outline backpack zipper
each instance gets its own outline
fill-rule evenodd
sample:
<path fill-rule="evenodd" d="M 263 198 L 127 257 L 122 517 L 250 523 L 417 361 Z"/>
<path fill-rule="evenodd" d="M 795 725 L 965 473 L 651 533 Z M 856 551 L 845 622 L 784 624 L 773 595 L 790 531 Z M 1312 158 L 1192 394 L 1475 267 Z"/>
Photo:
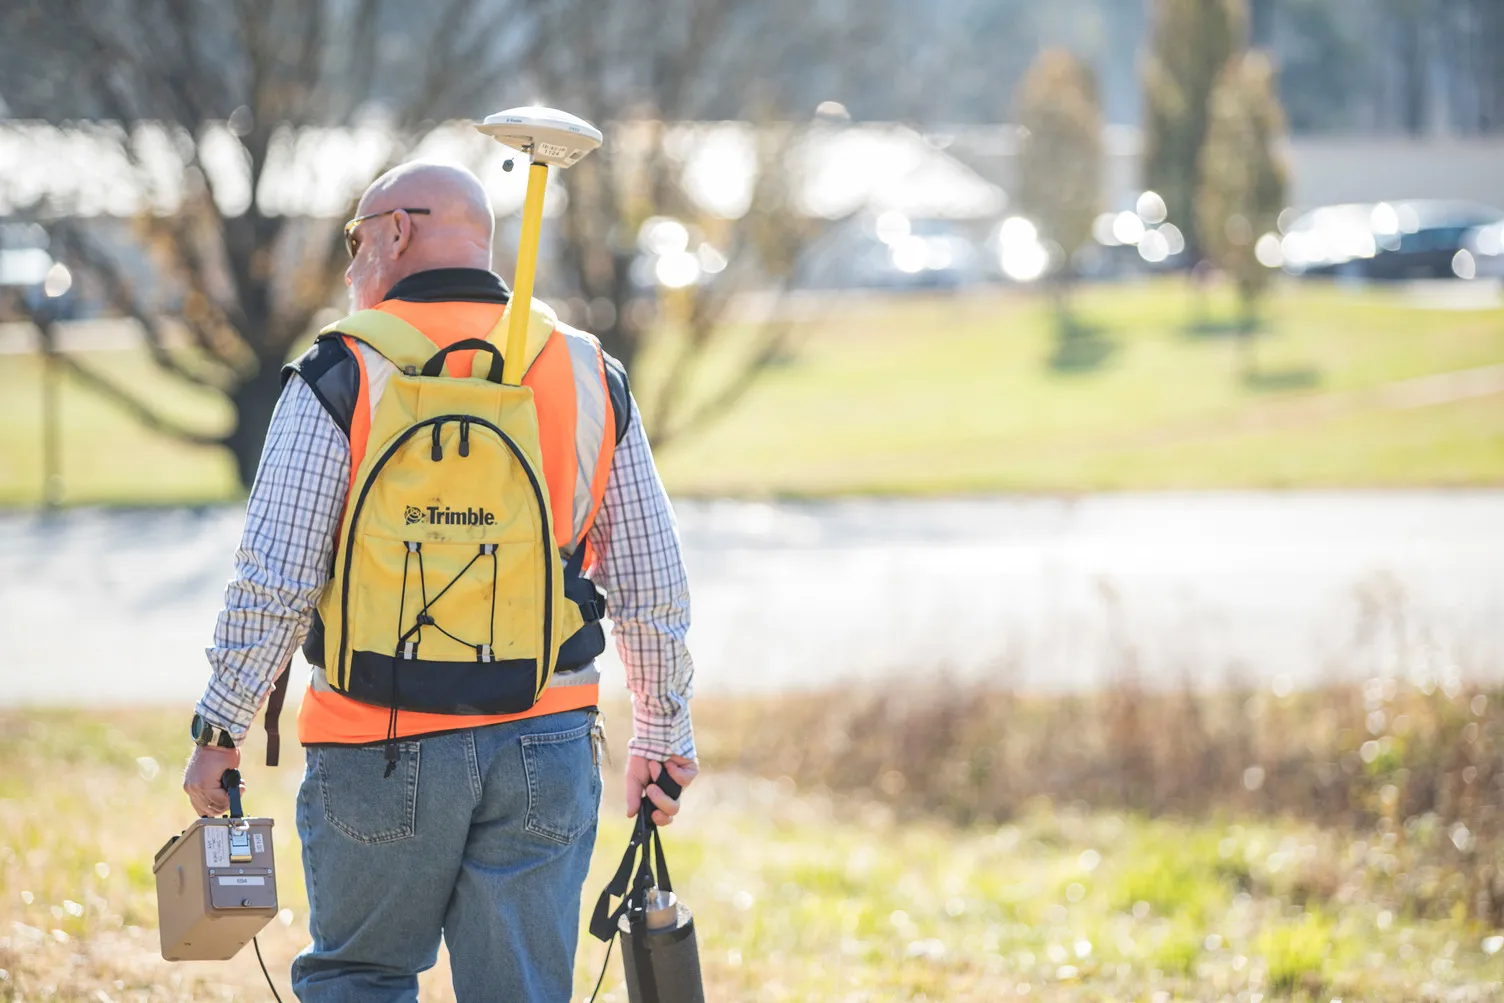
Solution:
<path fill-rule="evenodd" d="M 535 497 L 540 515 L 544 572 L 544 602 L 542 660 L 542 677 L 547 678 L 551 670 L 551 651 L 553 604 L 553 577 L 550 550 L 553 546 L 553 535 L 547 501 L 536 475 L 521 449 L 511 437 L 497 426 L 485 420 L 461 415 L 443 415 L 413 425 L 388 447 L 377 460 L 363 484 L 352 513 L 347 537 L 341 595 L 341 639 L 336 671 L 338 678 L 345 679 L 348 688 L 346 660 L 349 641 L 348 608 L 354 547 L 353 541 L 362 509 L 374 481 L 386 463 L 405 442 L 427 425 L 433 425 L 435 453 L 439 451 L 439 431 L 443 423 L 451 421 L 473 422 L 494 432 L 507 447 L 527 475 Z"/>

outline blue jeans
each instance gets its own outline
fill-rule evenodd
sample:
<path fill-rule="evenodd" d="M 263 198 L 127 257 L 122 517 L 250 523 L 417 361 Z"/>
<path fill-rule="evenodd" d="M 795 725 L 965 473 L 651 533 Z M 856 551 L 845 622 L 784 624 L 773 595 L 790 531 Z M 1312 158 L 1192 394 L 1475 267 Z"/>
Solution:
<path fill-rule="evenodd" d="M 581 895 L 595 839 L 602 780 L 592 755 L 589 712 L 574 711 L 401 742 L 396 771 L 386 779 L 384 747 L 310 747 L 297 807 L 313 942 L 292 964 L 292 986 L 302 1003 L 396 1003 L 417 1000 L 418 973 L 434 966 L 441 935 L 449 948 L 454 989 L 459 1002 L 501 1000 L 564 1003 L 571 994 Z"/>

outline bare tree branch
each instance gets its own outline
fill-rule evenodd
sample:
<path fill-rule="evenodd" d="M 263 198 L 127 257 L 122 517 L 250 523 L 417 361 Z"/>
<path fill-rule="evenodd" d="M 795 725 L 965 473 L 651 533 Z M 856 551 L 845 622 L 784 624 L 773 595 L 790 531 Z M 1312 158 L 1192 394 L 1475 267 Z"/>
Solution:
<path fill-rule="evenodd" d="M 792 325 L 786 320 L 778 320 L 765 325 L 759 348 L 715 394 L 697 406 L 682 420 L 673 424 L 661 423 L 655 419 L 651 434 L 655 443 L 661 448 L 694 429 L 704 428 L 719 419 L 740 401 L 767 369 L 782 360 L 788 352 Z"/>
<path fill-rule="evenodd" d="M 211 374 L 198 372 L 187 367 L 172 354 L 168 347 L 166 333 L 161 317 L 145 308 L 115 263 L 90 240 L 72 226 L 65 225 L 54 228 L 54 235 L 60 239 L 71 259 L 84 265 L 90 273 L 98 277 L 112 306 L 137 324 L 145 335 L 145 342 L 154 362 L 166 372 L 190 384 L 224 392 L 233 384 L 234 372 Z"/>
<path fill-rule="evenodd" d="M 349 127 L 365 107 L 382 108 L 391 140 L 387 165 L 404 159 L 435 123 L 541 97 L 598 123 L 609 135 L 607 147 L 562 178 L 570 197 L 560 226 L 563 268 L 548 272 L 549 291 L 610 305 L 594 313 L 603 343 L 629 365 L 652 336 L 654 289 L 633 276 L 645 263 L 636 241 L 644 219 L 671 214 L 734 261 L 716 280 L 687 293 L 688 335 L 662 396 L 669 434 L 729 406 L 784 347 L 771 328 L 753 337 L 744 369 L 712 393 L 689 392 L 737 294 L 782 281 L 804 230 L 776 190 L 759 178 L 754 209 L 741 221 L 716 220 L 683 188 L 683 166 L 669 142 L 683 122 L 709 116 L 784 121 L 780 67 L 791 45 L 805 53 L 822 46 L 817 25 L 841 21 L 804 0 L 437 0 L 427 5 L 393 0 L 115 0 L 108 4 L 54 0 L 30 25 L 55 49 L 44 75 L 73 85 L 76 102 L 122 150 L 141 209 L 133 240 L 149 247 L 164 298 L 132 286 L 134 262 L 106 237 L 71 254 L 120 314 L 138 321 L 153 361 L 172 377 L 218 388 L 236 412 L 236 430 L 225 437 L 248 484 L 279 386 L 276 375 L 287 354 L 336 294 L 345 262 L 336 221 L 292 216 L 267 201 L 285 145 L 298 157 L 312 127 Z M 52 115 L 48 86 L 27 90 L 37 118 Z M 146 400 L 131 409 L 153 427 L 168 427 Z M 238 147 L 228 169 L 214 149 L 229 136 Z M 194 350 L 179 352 L 169 336 L 182 325 Z M 89 383 L 116 398 L 131 388 Z"/>
<path fill-rule="evenodd" d="M 223 446 L 224 436 L 205 434 L 186 427 L 155 410 L 134 394 L 82 364 L 70 354 L 53 350 L 58 341 L 56 320 L 27 307 L 26 312 L 39 334 L 46 349 L 47 356 L 100 395 L 114 402 L 151 430 L 193 445 Z"/>
<path fill-rule="evenodd" d="M 205 434 L 191 430 L 155 411 L 143 401 L 121 387 L 91 370 L 66 353 L 56 353 L 52 357 L 87 386 L 119 405 L 149 429 L 193 445 L 210 446 L 222 446 L 225 441 L 223 436 Z"/>

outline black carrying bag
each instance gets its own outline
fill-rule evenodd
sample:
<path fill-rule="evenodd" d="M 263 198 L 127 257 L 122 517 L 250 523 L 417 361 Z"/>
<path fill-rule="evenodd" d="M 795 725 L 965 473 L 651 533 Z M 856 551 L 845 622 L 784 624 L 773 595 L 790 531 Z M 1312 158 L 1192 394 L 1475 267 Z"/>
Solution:
<path fill-rule="evenodd" d="M 637 824 L 621 864 L 597 902 L 589 927 L 591 934 L 609 945 L 618 934 L 622 937 L 624 971 L 629 1003 L 705 1003 L 693 918 L 688 908 L 678 902 L 672 923 L 650 928 L 648 921 L 648 895 L 655 890 L 665 895 L 673 891 L 658 827 L 650 818 L 655 806 L 644 797 L 637 816 Z M 664 768 L 655 782 L 669 797 L 677 799 L 682 790 Z M 621 903 L 612 911 L 611 898 L 620 897 Z"/>

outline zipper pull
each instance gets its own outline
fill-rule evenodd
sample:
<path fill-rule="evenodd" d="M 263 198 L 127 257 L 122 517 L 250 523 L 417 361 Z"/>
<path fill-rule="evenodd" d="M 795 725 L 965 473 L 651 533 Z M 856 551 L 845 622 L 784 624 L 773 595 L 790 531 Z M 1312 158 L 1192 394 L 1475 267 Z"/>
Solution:
<path fill-rule="evenodd" d="M 458 452 L 461 457 L 466 457 L 470 454 L 469 437 L 469 430 L 470 422 L 468 418 L 462 418 L 460 421 L 459 443 Z"/>
<path fill-rule="evenodd" d="M 441 441 L 441 431 L 442 423 L 436 423 L 433 427 L 431 459 L 436 462 L 442 460 L 443 456 Z"/>

